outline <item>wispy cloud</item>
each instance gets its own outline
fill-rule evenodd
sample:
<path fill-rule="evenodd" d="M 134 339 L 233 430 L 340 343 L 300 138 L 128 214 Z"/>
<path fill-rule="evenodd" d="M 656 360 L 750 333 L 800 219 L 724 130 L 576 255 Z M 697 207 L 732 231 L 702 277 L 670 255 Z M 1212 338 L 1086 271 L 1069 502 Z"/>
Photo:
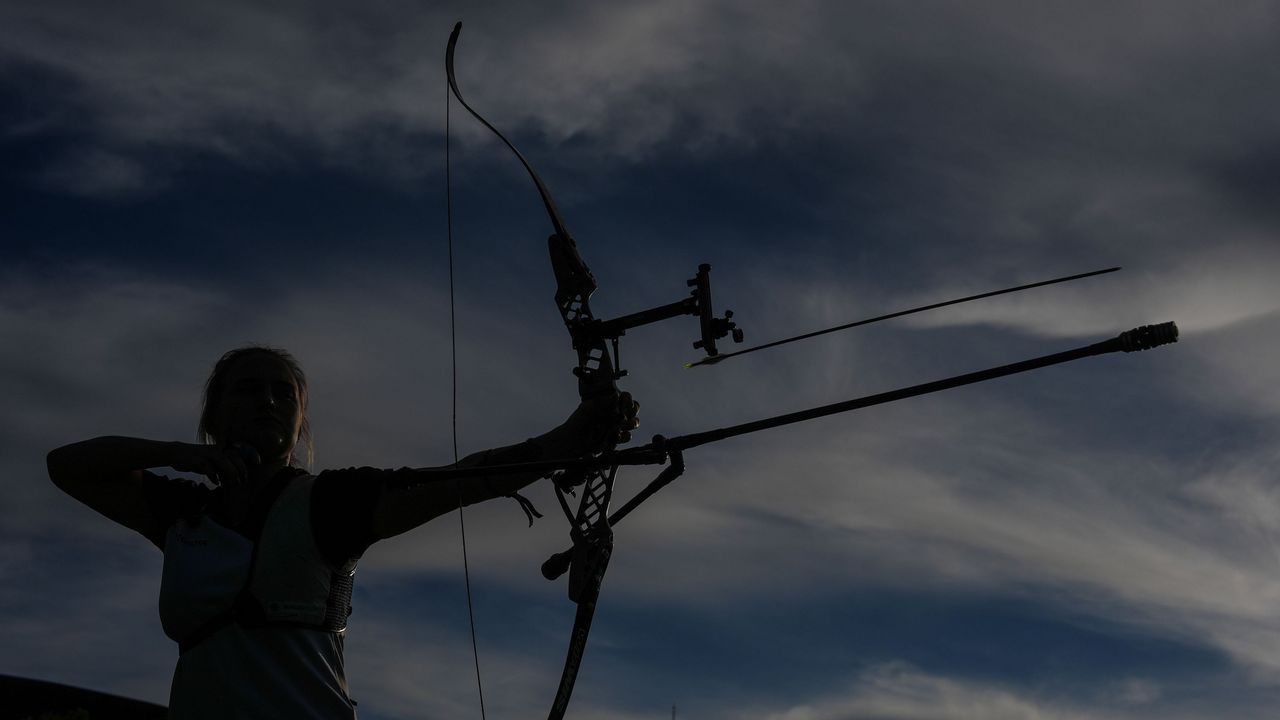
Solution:
<path fill-rule="evenodd" d="M 835 720 L 839 718 L 869 717 L 899 720 L 1096 720 L 1142 717 L 1151 715 L 1133 714 L 1122 707 L 1093 706 L 1080 700 L 1064 701 L 1058 698 L 1042 697 L 992 684 L 937 676 L 903 664 L 887 664 L 872 668 L 852 679 L 845 693 L 816 699 L 810 703 L 782 710 L 749 715 L 769 720 Z M 1119 705 L 1143 705 L 1158 697 L 1158 689 L 1140 679 L 1131 679 L 1122 685 Z"/>
<path fill-rule="evenodd" d="M 1162 4 L 1158 14 L 1142 1 L 1111 4 L 1105 13 L 991 1 L 977 6 L 807 3 L 780 13 L 769 3 L 618 3 L 561 16 L 509 8 L 502 13 L 462 13 L 470 22 L 462 51 L 464 88 L 507 128 L 528 128 L 569 154 L 585 146 L 598 162 L 632 161 L 668 147 L 708 151 L 821 137 L 863 137 L 900 146 L 899 167 L 951 172 L 974 192 L 1040 193 L 1054 188 L 1047 173 L 1013 185 L 1000 179 L 1051 162 L 1084 170 L 1117 157 L 1170 167 L 1232 154 L 1274 135 L 1258 110 L 1273 104 L 1258 92 L 1272 72 L 1259 59 L 1276 14 L 1272 3 L 1255 2 L 1208 14 L 1197 3 Z M 337 4 L 265 8 L 255 4 L 115 3 L 110 11 L 57 2 L 6 4 L 0 50 L 9 62 L 58 78 L 61 98 L 51 106 L 77 109 L 49 122 L 75 122 L 105 147 L 89 154 L 124 154 L 152 166 L 156 147 L 226 154 L 247 165 L 288 163 L 276 141 L 304 142 L 329 160 L 352 168 L 370 162 L 382 172 L 411 172 L 420 159 L 413 138 L 443 130 L 440 51 L 454 18 L 448 11 L 390 2 L 357 14 Z M 97 172 L 70 187 L 128 190 L 137 176 L 103 171 L 102 163 L 63 165 Z M 478 139 L 483 129 L 461 124 L 455 132 Z M 1053 212 L 1054 200 L 1042 195 L 1041 211 Z"/>

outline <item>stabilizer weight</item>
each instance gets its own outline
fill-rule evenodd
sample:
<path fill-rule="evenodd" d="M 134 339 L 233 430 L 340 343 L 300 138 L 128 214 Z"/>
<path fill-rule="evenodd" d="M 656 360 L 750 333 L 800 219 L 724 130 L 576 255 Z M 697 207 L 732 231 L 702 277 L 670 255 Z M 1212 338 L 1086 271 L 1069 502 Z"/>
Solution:
<path fill-rule="evenodd" d="M 1148 350 L 1163 345 L 1177 342 L 1179 335 L 1178 328 L 1173 321 L 1159 324 L 1142 326 L 1122 333 L 1117 339 L 1123 352 L 1132 352 Z"/>
<path fill-rule="evenodd" d="M 542 575 L 548 580 L 555 580 L 569 570 L 573 554 L 573 549 L 571 548 L 555 554 L 542 564 L 541 569 Z"/>

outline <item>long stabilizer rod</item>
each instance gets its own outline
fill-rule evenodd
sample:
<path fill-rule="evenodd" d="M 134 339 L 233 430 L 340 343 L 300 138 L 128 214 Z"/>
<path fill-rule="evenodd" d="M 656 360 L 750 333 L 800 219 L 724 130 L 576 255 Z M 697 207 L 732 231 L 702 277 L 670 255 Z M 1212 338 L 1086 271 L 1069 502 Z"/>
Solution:
<path fill-rule="evenodd" d="M 728 353 L 709 356 L 694 362 L 686 363 L 686 367 L 692 367 L 715 364 L 729 358 L 830 333 L 948 306 L 1049 285 L 1077 280 L 1121 270 L 1119 266 L 1078 274 L 982 293 L 882 315 L 771 342 Z"/>
<path fill-rule="evenodd" d="M 670 438 L 665 441 L 667 448 L 683 450 L 745 434 L 936 392 L 1089 357 L 1114 352 L 1132 352 L 1145 350 L 1178 341 L 1178 329 L 1172 321 L 1160 324 L 1144 326 L 1122 333 L 1114 338 L 1075 349 L 931 382 L 754 421 L 719 429 Z"/>

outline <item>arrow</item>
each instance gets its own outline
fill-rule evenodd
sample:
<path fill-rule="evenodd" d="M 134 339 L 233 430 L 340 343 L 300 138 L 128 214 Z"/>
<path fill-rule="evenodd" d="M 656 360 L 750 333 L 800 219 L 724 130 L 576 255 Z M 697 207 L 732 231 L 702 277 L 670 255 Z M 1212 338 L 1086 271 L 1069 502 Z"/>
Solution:
<path fill-rule="evenodd" d="M 1094 276 L 1119 271 L 1121 267 L 1110 268 L 1037 282 L 969 296 L 891 313 L 804 334 L 728 353 L 711 356 L 685 364 L 686 368 L 719 363 L 729 358 L 825 334 L 930 310 L 971 301 Z"/>

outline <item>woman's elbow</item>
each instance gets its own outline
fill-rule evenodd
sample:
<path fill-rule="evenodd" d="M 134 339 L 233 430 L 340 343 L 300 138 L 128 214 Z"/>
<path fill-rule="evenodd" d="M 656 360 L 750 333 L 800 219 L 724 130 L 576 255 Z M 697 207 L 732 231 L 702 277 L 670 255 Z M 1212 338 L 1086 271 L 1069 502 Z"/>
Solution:
<path fill-rule="evenodd" d="M 62 488 L 65 477 L 65 447 L 58 447 L 48 452 L 46 458 L 46 465 L 49 477 L 53 484 Z"/>
<path fill-rule="evenodd" d="M 67 445 L 56 448 L 48 452 L 46 458 L 46 465 L 49 476 L 54 485 L 66 491 L 79 475 L 72 445 Z"/>

